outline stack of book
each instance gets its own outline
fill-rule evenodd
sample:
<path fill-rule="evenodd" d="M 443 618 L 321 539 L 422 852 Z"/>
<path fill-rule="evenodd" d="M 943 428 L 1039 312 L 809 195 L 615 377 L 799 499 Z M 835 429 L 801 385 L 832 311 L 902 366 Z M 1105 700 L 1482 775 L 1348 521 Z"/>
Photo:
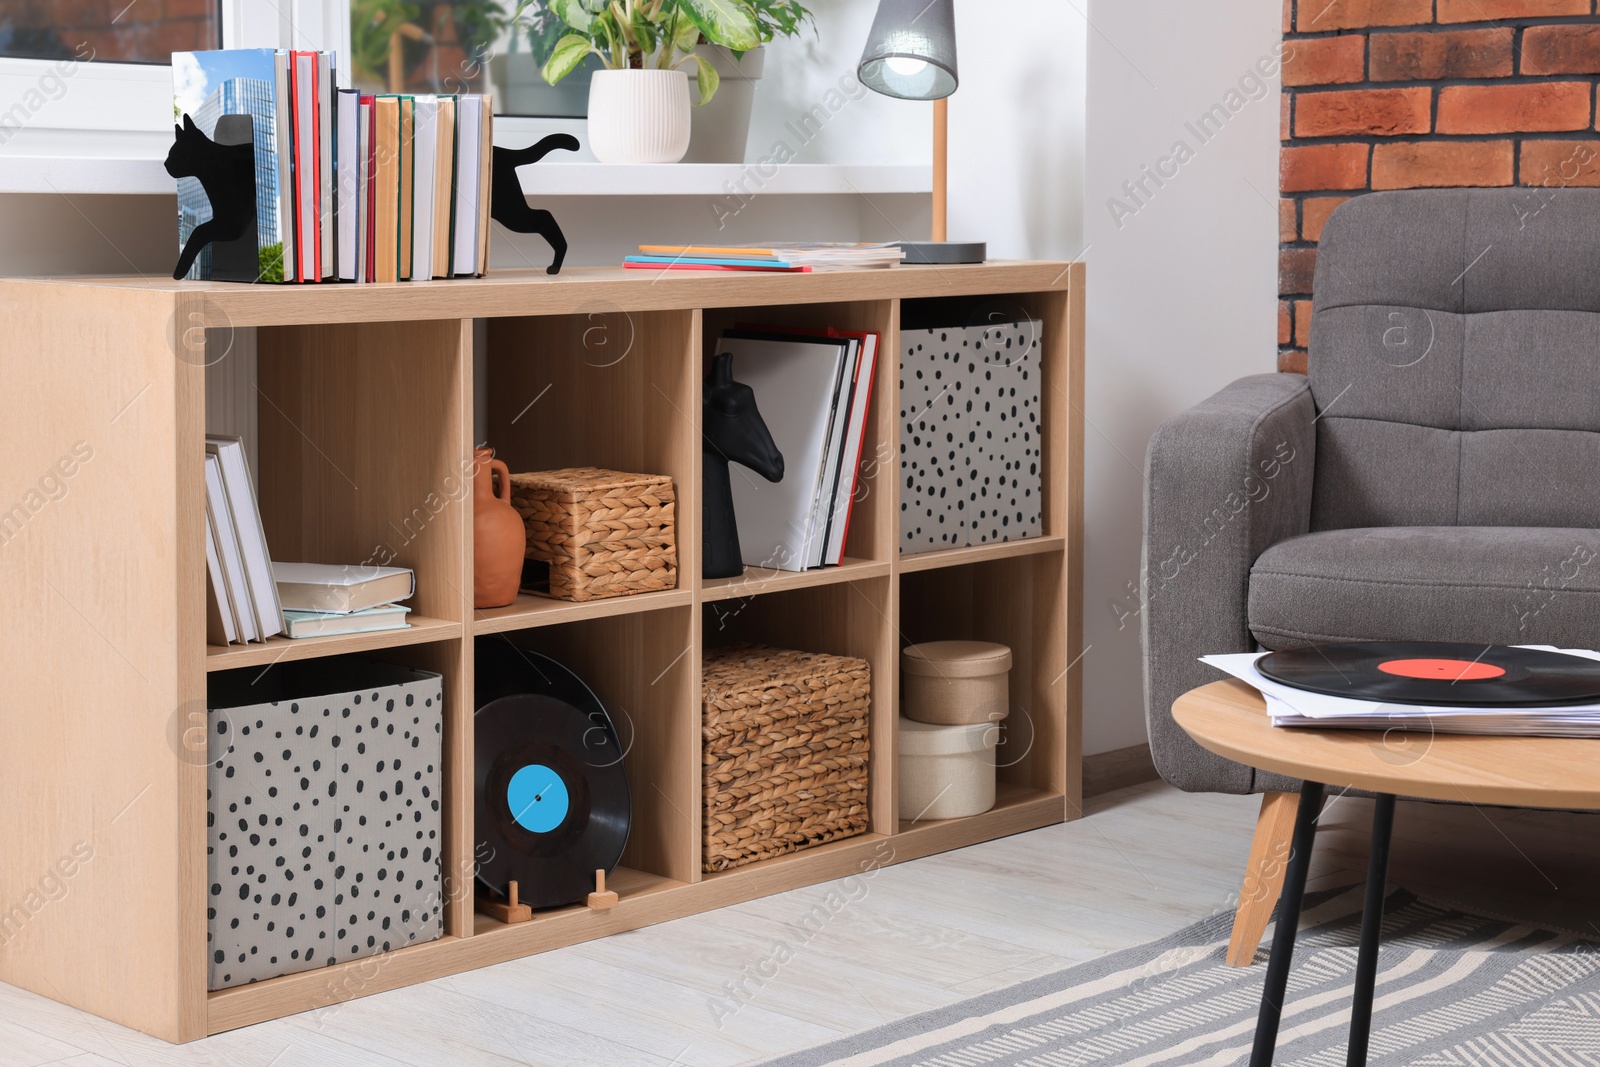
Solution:
<path fill-rule="evenodd" d="M 333 565 L 302 563 L 277 563 L 272 568 L 279 596 L 284 606 L 285 635 L 296 638 L 382 631 L 409 627 L 406 617 L 410 609 L 397 602 L 410 598 L 415 590 L 414 572 L 406 568 L 359 565 Z"/>
<path fill-rule="evenodd" d="M 242 442 L 238 437 L 207 436 L 205 468 L 207 513 L 208 639 L 213 645 L 264 640 L 283 631 L 283 619 L 254 488 Z"/>
<path fill-rule="evenodd" d="M 218 144 L 254 144 L 255 226 L 237 240 L 210 246 L 188 275 L 198 279 L 287 282 L 390 282 L 481 275 L 487 268 L 493 108 L 487 95 L 368 95 L 337 87 L 335 53 L 262 49 L 173 53 L 176 110 Z M 196 177 L 184 177 L 178 183 L 180 248 L 196 227 L 211 217 L 211 203 Z"/>
<path fill-rule="evenodd" d="M 877 333 L 751 326 L 723 333 L 715 352 L 733 354 L 733 377 L 753 389 L 758 407 L 785 461 L 783 479 L 775 484 L 756 477 L 734 477 L 732 486 L 742 557 L 748 567 L 794 571 L 842 563 L 852 509 L 858 497 L 860 468 L 880 338 Z"/>
<path fill-rule="evenodd" d="M 247 459 L 240 437 L 207 435 L 205 463 L 208 643 L 220 645 L 264 640 L 279 634 L 294 638 L 406 628 L 408 609 L 396 603 L 414 594 L 414 573 L 407 568 L 272 562 Z"/>
<path fill-rule="evenodd" d="M 640 245 L 640 254 L 625 256 L 624 267 L 631 269 L 776 272 L 799 273 L 818 271 L 889 268 L 900 264 L 902 253 L 899 245 L 886 243 L 800 243 L 794 244 L 758 246 Z"/>

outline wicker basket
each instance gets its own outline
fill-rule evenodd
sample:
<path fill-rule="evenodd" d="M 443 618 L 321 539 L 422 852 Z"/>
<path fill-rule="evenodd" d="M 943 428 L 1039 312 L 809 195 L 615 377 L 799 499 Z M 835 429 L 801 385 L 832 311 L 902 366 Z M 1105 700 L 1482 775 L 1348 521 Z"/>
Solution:
<path fill-rule="evenodd" d="M 750 646 L 708 653 L 703 666 L 703 738 L 704 870 L 721 871 L 864 832 L 868 824 L 869 711 L 871 702 L 871 666 L 862 659 Z"/>
<path fill-rule="evenodd" d="M 677 556 L 675 540 L 675 494 L 669 476 L 627 473 L 596 468 L 571 468 L 543 472 L 515 474 L 511 477 L 513 506 L 523 519 L 526 532 L 526 558 L 548 565 L 548 590 L 535 586 L 530 590 L 559 599 L 578 602 L 637 593 L 673 589 L 677 584 Z"/>

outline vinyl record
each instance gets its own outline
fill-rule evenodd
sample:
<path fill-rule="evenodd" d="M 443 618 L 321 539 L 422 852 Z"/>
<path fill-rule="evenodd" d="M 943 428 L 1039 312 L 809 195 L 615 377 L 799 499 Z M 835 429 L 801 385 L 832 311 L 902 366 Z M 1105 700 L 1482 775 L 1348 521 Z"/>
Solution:
<path fill-rule="evenodd" d="M 1299 689 L 1353 699 L 1397 704 L 1463 707 L 1551 707 L 1600 701 L 1600 662 L 1543 650 L 1444 642 L 1360 642 L 1269 653 L 1256 662 L 1257 669 L 1268 678 Z"/>
<path fill-rule="evenodd" d="M 594 887 L 594 871 L 614 869 L 628 839 L 631 814 L 630 793 L 623 766 L 623 752 L 612 721 L 597 698 L 574 674 L 552 659 L 496 641 L 478 643 L 477 673 L 480 703 L 475 722 L 477 877 L 484 886 L 503 896 L 511 880 L 517 880 L 520 901 L 538 909 L 581 902 Z"/>

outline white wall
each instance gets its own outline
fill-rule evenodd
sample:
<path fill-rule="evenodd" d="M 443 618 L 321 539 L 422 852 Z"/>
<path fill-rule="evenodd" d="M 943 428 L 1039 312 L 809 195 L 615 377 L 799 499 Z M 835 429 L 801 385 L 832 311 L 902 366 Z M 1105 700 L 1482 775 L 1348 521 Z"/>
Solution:
<path fill-rule="evenodd" d="M 1261 99 L 1243 101 L 1218 134 L 1203 143 L 1185 127 L 1220 102 L 1263 57 L 1271 61 L 1280 35 L 1281 0 L 1239 0 L 1225 5 L 1176 0 L 1102 0 L 1089 5 L 1087 179 L 1085 226 L 1088 249 L 1085 643 L 1085 748 L 1097 753 L 1144 740 L 1138 616 L 1117 617 L 1138 607 L 1126 584 L 1138 581 L 1145 444 L 1160 422 L 1207 396 L 1238 376 L 1275 370 L 1275 330 L 1279 92 L 1275 77 Z M 1194 151 L 1174 176 L 1135 203 L 1121 187 L 1171 154 L 1180 139 Z M 1134 213 L 1115 219 L 1107 201 L 1121 196 Z"/>

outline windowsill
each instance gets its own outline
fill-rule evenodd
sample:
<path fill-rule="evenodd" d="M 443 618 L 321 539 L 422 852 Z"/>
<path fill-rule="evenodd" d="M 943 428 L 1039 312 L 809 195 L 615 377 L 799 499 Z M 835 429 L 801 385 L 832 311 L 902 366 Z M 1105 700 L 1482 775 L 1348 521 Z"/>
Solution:
<path fill-rule="evenodd" d="M 925 165 L 836 164 L 681 164 L 633 165 L 546 161 L 521 170 L 524 191 L 531 196 L 593 196 L 684 195 L 705 196 L 771 194 L 810 195 L 888 194 L 923 194 L 932 191 L 931 168 Z M 163 158 L 89 158 L 66 155 L 5 155 L 0 155 L 0 193 L 122 194 L 175 195 L 175 182 L 163 169 Z"/>

